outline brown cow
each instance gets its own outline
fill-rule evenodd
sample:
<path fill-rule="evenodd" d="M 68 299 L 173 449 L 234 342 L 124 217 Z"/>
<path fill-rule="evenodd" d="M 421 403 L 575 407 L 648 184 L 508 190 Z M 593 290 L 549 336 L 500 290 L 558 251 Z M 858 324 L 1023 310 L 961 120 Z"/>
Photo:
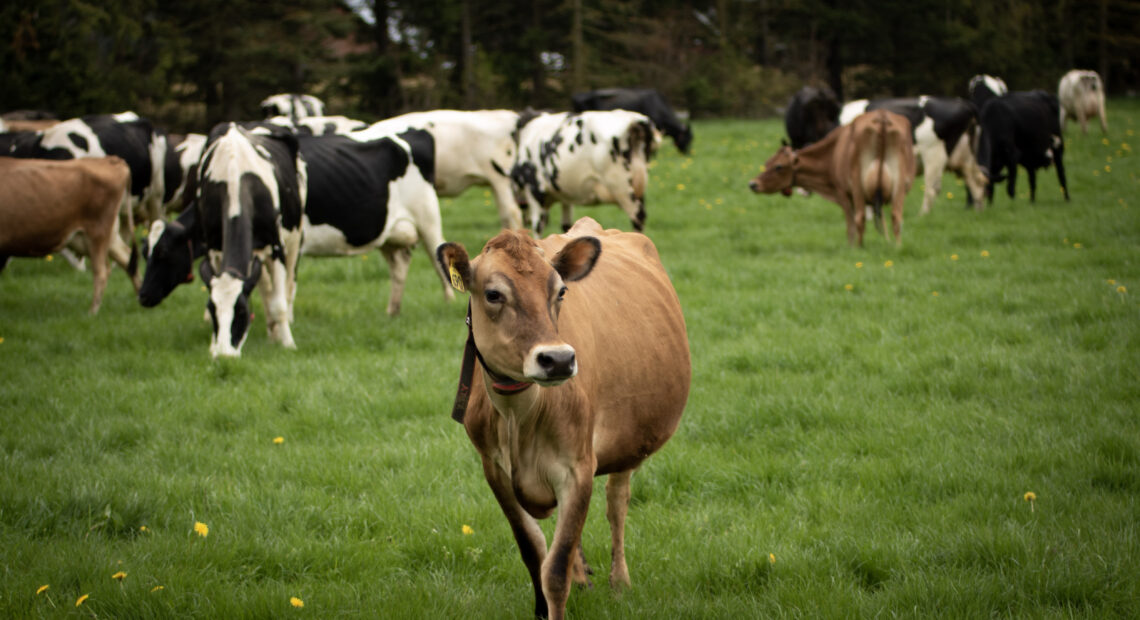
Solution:
<path fill-rule="evenodd" d="M 873 207 L 876 227 L 886 236 L 882 220 L 881 205 L 888 200 L 891 204 L 892 228 L 896 244 L 901 246 L 901 230 L 905 197 L 915 178 L 916 167 L 909 120 L 900 115 L 881 109 L 859 115 L 850 124 L 836 128 L 819 141 L 796 151 L 784 144 L 766 163 L 761 174 L 750 182 L 750 188 L 757 193 L 782 192 L 789 197 L 796 186 L 818 193 L 841 206 L 846 214 L 848 244 L 862 246 L 865 223 L 865 207 L 869 202 Z"/>
<path fill-rule="evenodd" d="M 133 269 L 133 251 L 118 235 L 120 211 L 130 216 L 129 195 L 130 170 L 119 156 L 61 161 L 0 157 L 0 270 L 11 256 L 33 257 L 46 255 L 64 247 L 76 232 L 84 233 L 86 249 L 92 259 L 94 291 L 90 313 L 98 312 L 108 277 L 108 253 L 127 270 L 137 291 L 138 278 Z"/>
<path fill-rule="evenodd" d="M 687 334 L 679 301 L 652 242 L 644 235 L 604 229 L 591 218 L 581 218 L 567 233 L 536 242 L 523 231 L 505 231 L 488 242 L 480 255 L 470 261 L 464 247 L 453 243 L 441 244 L 436 253 L 458 289 L 470 291 L 470 333 L 454 416 L 463 423 L 481 458 L 484 475 L 509 522 L 534 586 L 536 616 L 563 619 L 571 581 L 588 583 L 580 539 L 590 501 L 593 476 L 606 475 L 607 518 L 611 526 L 612 550 L 611 587 L 619 588 L 630 584 L 624 553 L 624 523 L 628 507 L 632 472 L 674 434 L 688 396 L 691 372 Z M 557 506 L 560 510 L 550 549 L 536 520 L 548 517 Z M 466 394 L 477 357 L 483 385 Z"/>

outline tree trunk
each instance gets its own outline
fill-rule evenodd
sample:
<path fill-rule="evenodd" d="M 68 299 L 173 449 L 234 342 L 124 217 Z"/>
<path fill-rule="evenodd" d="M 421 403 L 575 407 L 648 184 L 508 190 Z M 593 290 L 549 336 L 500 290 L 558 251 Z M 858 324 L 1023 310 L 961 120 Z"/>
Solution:
<path fill-rule="evenodd" d="M 475 50 L 472 40 L 472 25 L 470 0 L 463 0 L 462 5 L 461 41 L 462 47 L 461 59 L 462 67 L 462 81 L 463 103 L 465 109 L 475 109 L 477 97 L 475 75 Z"/>
<path fill-rule="evenodd" d="M 585 90 L 586 58 L 583 37 L 583 14 L 582 0 L 572 0 L 572 7 L 573 15 L 571 36 L 572 40 L 572 92 L 580 92 Z"/>
<path fill-rule="evenodd" d="M 542 108 L 545 97 L 545 77 L 544 64 L 542 60 L 542 14 L 542 0 L 532 0 L 532 49 L 533 67 L 532 80 L 533 86 L 532 105 Z"/>

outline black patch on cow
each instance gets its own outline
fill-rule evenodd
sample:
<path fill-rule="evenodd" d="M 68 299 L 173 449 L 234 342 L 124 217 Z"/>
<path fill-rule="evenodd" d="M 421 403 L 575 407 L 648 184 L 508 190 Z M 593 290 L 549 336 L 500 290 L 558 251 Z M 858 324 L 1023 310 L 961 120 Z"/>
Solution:
<path fill-rule="evenodd" d="M 155 307 L 179 285 L 193 280 L 193 261 L 204 255 L 206 251 L 202 230 L 199 224 L 197 208 L 185 208 L 176 220 L 168 223 L 163 233 L 149 251 L 144 277 L 138 293 L 140 304 L 145 307 Z"/>
<path fill-rule="evenodd" d="M 678 149 L 683 153 L 688 154 L 693 132 L 688 125 L 682 124 L 662 94 L 655 89 L 639 88 L 608 88 L 574 94 L 572 98 L 572 108 L 575 113 L 590 110 L 609 110 L 622 109 L 637 112 L 646 116 L 664 133 L 672 138 Z"/>
<path fill-rule="evenodd" d="M 306 213 L 312 225 L 327 224 L 342 232 L 349 244 L 359 247 L 369 244 L 381 235 L 387 223 L 389 194 L 388 187 L 390 182 L 403 176 L 415 155 L 410 158 L 406 150 L 390 137 L 363 143 L 343 136 L 319 136 L 300 139 L 301 152 L 307 164 L 309 187 Z M 413 138 L 423 149 L 422 134 L 431 135 L 418 130 Z"/>
<path fill-rule="evenodd" d="M 806 86 L 797 91 L 790 101 L 785 116 L 785 128 L 793 149 L 798 149 L 822 139 L 828 132 L 838 126 L 840 111 L 839 100 L 830 88 L 820 88 Z"/>
<path fill-rule="evenodd" d="M 411 147 L 412 161 L 423 177 L 430 183 L 435 184 L 435 169 L 434 165 L 435 157 L 435 146 L 434 139 L 431 133 L 425 130 L 417 129 L 409 129 L 397 135 Z"/>
<path fill-rule="evenodd" d="M 166 147 L 164 157 L 164 189 L 163 204 L 171 201 L 175 193 L 183 182 L 183 171 L 180 160 L 180 154 L 175 148 L 184 140 L 185 136 L 165 135 L 166 141 Z"/>
<path fill-rule="evenodd" d="M 528 160 L 514 166 L 511 171 L 511 180 L 515 185 L 524 189 L 530 193 L 540 204 L 545 204 L 545 194 L 541 190 L 538 181 L 537 172 L 537 168 L 532 161 Z"/>
<path fill-rule="evenodd" d="M 503 176 L 508 177 L 508 173 L 504 171 L 498 163 L 493 160 L 492 159 L 491 164 L 493 169 L 499 174 Z"/>
<path fill-rule="evenodd" d="M 68 133 L 68 139 L 80 149 L 84 151 L 88 151 L 88 141 L 82 136 L 76 133 Z"/>

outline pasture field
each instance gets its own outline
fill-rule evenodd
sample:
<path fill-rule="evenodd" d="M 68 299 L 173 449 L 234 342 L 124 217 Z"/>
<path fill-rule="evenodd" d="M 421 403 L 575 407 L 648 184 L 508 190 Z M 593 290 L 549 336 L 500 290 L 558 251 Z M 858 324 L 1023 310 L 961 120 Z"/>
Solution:
<path fill-rule="evenodd" d="M 676 436 L 635 475 L 626 539 L 633 588 L 617 597 L 608 587 L 609 539 L 600 478 L 583 539 L 595 586 L 573 591 L 567 608 L 572 618 L 941 617 L 1140 617 L 1140 171 L 1140 101 L 1112 100 L 1108 138 L 1070 126 L 1065 154 L 1072 201 L 1063 202 L 1053 169 L 1040 173 L 1037 204 L 999 192 L 991 209 L 963 210 L 964 187 L 949 175 L 932 214 L 919 218 L 921 178 L 909 194 L 901 250 L 869 229 L 864 249 L 847 248 L 840 209 L 816 197 L 755 196 L 746 187 L 784 133 L 781 121 L 697 121 L 691 159 L 665 143 L 652 169 L 647 225 L 679 292 L 689 328 L 694 372 L 689 404 Z M 59 260 L 13 259 L 0 283 L 0 617 L 197 618 L 527 618 L 533 594 L 517 549 L 462 429 L 449 418 L 464 339 L 464 298 L 446 305 L 426 254 L 416 251 L 401 317 L 384 315 L 389 276 L 380 256 L 302 260 L 296 305 L 296 352 L 267 344 L 260 302 L 241 360 L 210 361 L 201 282 L 182 287 L 156 309 L 140 308 L 123 273 L 113 271 L 100 315 L 87 316 L 92 280 Z M 497 231 L 490 194 L 478 189 L 443 203 L 444 233 L 475 252 Z M 630 228 L 615 206 L 577 210 L 613 227 Z"/>

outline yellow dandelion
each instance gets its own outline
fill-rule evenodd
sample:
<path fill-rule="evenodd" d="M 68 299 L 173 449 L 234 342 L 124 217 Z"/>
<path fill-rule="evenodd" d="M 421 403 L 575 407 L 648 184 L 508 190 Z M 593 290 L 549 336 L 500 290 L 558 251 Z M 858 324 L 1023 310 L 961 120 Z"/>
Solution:
<path fill-rule="evenodd" d="M 952 261 L 956 261 L 959 260 L 959 255 L 957 254 L 953 254 L 949 257 Z"/>
<path fill-rule="evenodd" d="M 1 345 L 4 341 L 4 338 L 2 337 L 0 337 L 0 343 Z"/>
<path fill-rule="evenodd" d="M 984 258 L 989 258 L 990 254 L 987 250 L 983 250 L 980 252 L 980 256 Z"/>
<path fill-rule="evenodd" d="M 860 261 L 855 263 L 855 268 L 859 269 L 863 268 L 863 262 Z"/>
<path fill-rule="evenodd" d="M 139 531 L 144 533 L 149 531 L 148 527 L 144 525 L 143 525 L 139 527 Z"/>
<path fill-rule="evenodd" d="M 852 284 L 848 283 L 850 284 L 845 284 L 844 288 L 848 291 L 852 291 L 854 287 L 853 284 Z"/>
<path fill-rule="evenodd" d="M 937 297 L 939 296 L 939 292 L 937 291 L 932 291 L 932 296 Z"/>
<path fill-rule="evenodd" d="M 367 254 L 363 254 L 362 256 L 361 254 L 361 259 L 364 260 L 368 260 L 369 256 Z"/>
<path fill-rule="evenodd" d="M 284 439 L 282 436 L 278 436 L 273 438 L 272 442 L 275 444 L 279 445 L 284 443 Z"/>
<path fill-rule="evenodd" d="M 894 264 L 892 260 L 888 260 L 884 262 L 884 267 L 889 268 L 893 267 L 893 263 Z"/>
<path fill-rule="evenodd" d="M 1080 249 L 1083 247 L 1081 243 L 1078 242 L 1073 244 L 1073 248 L 1076 249 Z"/>
<path fill-rule="evenodd" d="M 45 257 L 46 262 L 47 261 L 50 262 L 54 260 L 54 256 L 50 254 Z"/>
<path fill-rule="evenodd" d="M 1036 500 L 1036 496 L 1034 492 L 1030 491 L 1031 492 L 1026 492 L 1023 497 L 1025 501 L 1032 502 Z"/>
<path fill-rule="evenodd" d="M 953 199 L 954 197 L 953 193 L 951 192 L 947 192 L 946 195 L 947 199 Z"/>
<path fill-rule="evenodd" d="M 1106 163 L 1111 163 L 1112 161 L 1112 156 L 1110 155 L 1111 156 L 1106 156 Z"/>
<path fill-rule="evenodd" d="M 1113 279 L 1107 279 L 1106 282 L 1110 285 L 1115 285 L 1116 283 L 1117 282 Z"/>
<path fill-rule="evenodd" d="M 724 204 L 722 203 L 724 202 L 723 198 L 719 197 L 715 199 L 715 203 L 718 205 Z"/>
<path fill-rule="evenodd" d="M 119 571 L 112 575 L 112 578 L 121 582 L 127 577 L 127 573 L 123 571 Z"/>
<path fill-rule="evenodd" d="M 770 553 L 768 557 L 770 564 L 774 565 L 776 561 L 776 559 L 774 553 Z"/>
<path fill-rule="evenodd" d="M 164 586 L 161 585 L 157 585 L 150 590 L 152 593 L 157 591 L 164 590 Z"/>
<path fill-rule="evenodd" d="M 1117 292 L 1122 294 L 1126 293 L 1126 287 L 1122 285 L 1121 285 L 1116 288 Z"/>
<path fill-rule="evenodd" d="M 304 607 L 304 601 L 297 597 L 290 597 L 290 603 L 293 607 L 302 608 Z"/>
<path fill-rule="evenodd" d="M 685 184 L 683 183 L 678 183 L 676 187 L 677 191 L 681 191 L 685 190 Z"/>
<path fill-rule="evenodd" d="M 76 600 L 75 607 L 79 607 L 80 606 L 89 598 L 89 594 L 83 594 Z"/>
<path fill-rule="evenodd" d="M 1110 165 L 1106 165 L 1104 166 L 1104 170 L 1106 173 L 1110 173 L 1111 171 L 1111 167 Z"/>
<path fill-rule="evenodd" d="M 209 527 L 205 523 L 199 522 L 195 522 L 193 527 L 194 531 L 202 537 L 207 537 L 209 533 Z"/>
<path fill-rule="evenodd" d="M 207 292 L 208 288 L 204 285 L 200 287 L 200 290 L 203 292 Z"/>
<path fill-rule="evenodd" d="M 44 584 L 37 588 L 36 593 L 36 595 L 39 595 L 49 589 L 50 585 L 48 584 Z"/>
<path fill-rule="evenodd" d="M 461 530 L 464 535 L 471 535 L 475 532 L 474 531 L 472 527 L 466 524 L 463 524 Z"/>

